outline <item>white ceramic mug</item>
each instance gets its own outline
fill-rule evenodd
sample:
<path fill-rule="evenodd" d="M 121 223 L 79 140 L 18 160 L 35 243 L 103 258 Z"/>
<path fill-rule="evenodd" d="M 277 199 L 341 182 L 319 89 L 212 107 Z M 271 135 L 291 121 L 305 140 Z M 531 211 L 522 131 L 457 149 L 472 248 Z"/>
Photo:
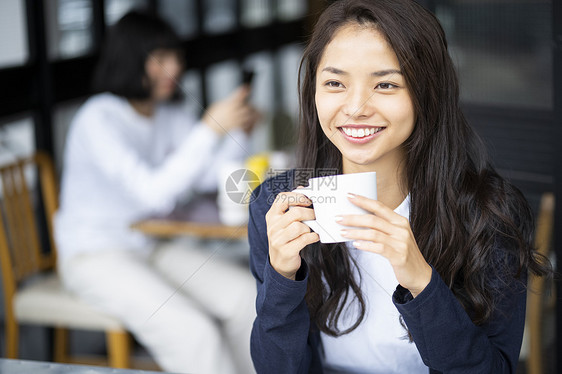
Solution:
<path fill-rule="evenodd" d="M 337 175 L 313 178 L 309 179 L 309 187 L 301 188 L 292 191 L 306 195 L 312 201 L 316 219 L 304 221 L 312 230 L 319 234 L 321 243 L 333 243 L 349 241 L 350 239 L 341 236 L 340 232 L 344 227 L 336 222 L 336 217 L 341 215 L 356 214 L 363 214 L 368 213 L 363 209 L 353 204 L 347 197 L 348 193 L 364 196 L 371 199 L 377 199 L 376 172 L 367 172 L 363 173 L 357 173 Z"/>

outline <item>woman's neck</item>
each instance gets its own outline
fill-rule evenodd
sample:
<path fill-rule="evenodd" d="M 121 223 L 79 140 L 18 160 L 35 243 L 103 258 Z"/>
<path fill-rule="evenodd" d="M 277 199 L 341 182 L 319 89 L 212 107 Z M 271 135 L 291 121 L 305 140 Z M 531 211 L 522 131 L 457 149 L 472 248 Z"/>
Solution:
<path fill-rule="evenodd" d="M 155 102 L 152 100 L 129 100 L 130 105 L 131 105 L 136 112 L 143 116 L 148 117 L 152 117 L 154 113 L 155 106 Z"/>
<path fill-rule="evenodd" d="M 408 193 L 404 179 L 399 176 L 397 170 L 393 173 L 388 174 L 380 172 L 377 172 L 377 199 L 393 210 L 397 208 L 404 200 Z"/>
<path fill-rule="evenodd" d="M 382 202 L 391 209 L 396 209 L 404 200 L 408 193 L 404 168 L 402 167 L 402 163 L 397 164 L 380 164 L 373 167 L 369 166 L 364 168 L 356 165 L 347 165 L 344 160 L 343 169 L 343 173 L 376 172 L 377 182 L 377 200 Z"/>

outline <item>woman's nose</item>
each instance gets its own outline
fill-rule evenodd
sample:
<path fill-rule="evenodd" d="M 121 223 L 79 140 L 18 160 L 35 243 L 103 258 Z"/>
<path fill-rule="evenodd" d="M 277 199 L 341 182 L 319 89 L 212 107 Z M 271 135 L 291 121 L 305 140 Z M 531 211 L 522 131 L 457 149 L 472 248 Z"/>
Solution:
<path fill-rule="evenodd" d="M 344 114 L 351 118 L 363 118 L 368 117 L 372 115 L 374 111 L 373 100 L 373 93 L 371 90 L 363 88 L 356 88 L 358 89 L 349 90 L 346 96 L 345 101 L 343 108 Z"/>
<path fill-rule="evenodd" d="M 178 58 L 174 57 L 170 57 L 165 60 L 164 66 L 163 64 L 164 69 L 168 74 L 169 75 L 176 78 L 180 75 L 182 69 L 182 65 Z"/>

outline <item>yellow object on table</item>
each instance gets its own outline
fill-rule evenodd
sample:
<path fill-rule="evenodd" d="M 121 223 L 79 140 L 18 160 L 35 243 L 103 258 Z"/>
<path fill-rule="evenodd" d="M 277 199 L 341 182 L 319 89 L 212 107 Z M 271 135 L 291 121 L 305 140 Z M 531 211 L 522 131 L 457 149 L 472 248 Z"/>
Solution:
<path fill-rule="evenodd" d="M 247 169 L 255 174 L 258 178 L 258 180 L 249 181 L 250 188 L 253 190 L 262 182 L 266 179 L 267 175 L 267 171 L 269 167 L 269 155 L 265 153 L 261 153 L 249 157 L 246 161 L 245 165 Z"/>

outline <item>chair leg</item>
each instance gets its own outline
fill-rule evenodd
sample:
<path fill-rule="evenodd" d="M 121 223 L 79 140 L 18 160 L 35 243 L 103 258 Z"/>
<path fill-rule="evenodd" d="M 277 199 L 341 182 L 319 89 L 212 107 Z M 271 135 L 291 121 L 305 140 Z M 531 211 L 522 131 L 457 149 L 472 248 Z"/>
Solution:
<path fill-rule="evenodd" d="M 107 331 L 106 334 L 107 343 L 107 347 L 109 362 L 109 366 L 116 368 L 130 368 L 130 350 L 131 341 L 129 333 L 125 331 Z"/>
<path fill-rule="evenodd" d="M 5 327 L 6 329 L 5 335 L 6 337 L 6 357 L 12 359 L 18 359 L 19 337 L 19 327 L 12 315 L 6 315 Z"/>
<path fill-rule="evenodd" d="M 55 362 L 64 363 L 70 362 L 68 354 L 68 329 L 60 327 L 56 327 L 54 330 L 54 358 Z"/>
<path fill-rule="evenodd" d="M 527 358 L 527 372 L 530 374 L 543 374 L 542 355 L 542 341 L 543 337 L 542 330 L 542 321 L 544 316 L 543 309 L 544 278 L 531 277 L 529 281 L 529 289 L 527 297 L 527 317 L 526 317 L 529 330 L 529 354 Z"/>

